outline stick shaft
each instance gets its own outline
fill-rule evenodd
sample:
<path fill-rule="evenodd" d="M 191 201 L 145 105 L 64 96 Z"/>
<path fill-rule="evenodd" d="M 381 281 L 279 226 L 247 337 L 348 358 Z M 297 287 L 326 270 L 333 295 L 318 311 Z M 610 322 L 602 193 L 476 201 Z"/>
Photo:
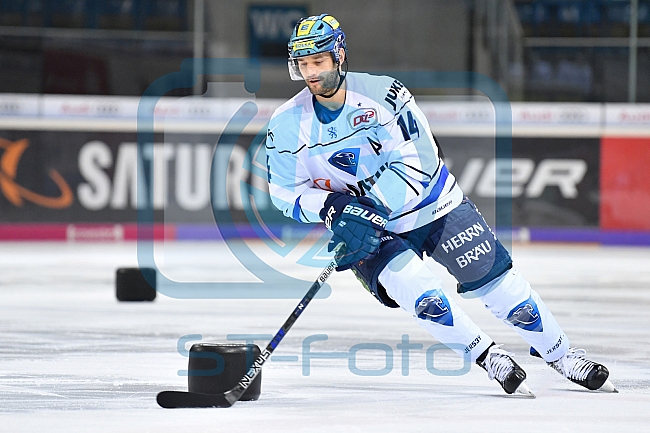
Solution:
<path fill-rule="evenodd" d="M 314 282 L 306 294 L 299 303 L 270 342 L 254 362 L 252 366 L 235 387 L 224 394 L 225 398 L 232 404 L 238 401 L 261 370 L 262 365 L 268 360 L 270 356 L 296 321 L 336 268 L 336 262 L 333 258 L 326 268 L 325 268 Z"/>

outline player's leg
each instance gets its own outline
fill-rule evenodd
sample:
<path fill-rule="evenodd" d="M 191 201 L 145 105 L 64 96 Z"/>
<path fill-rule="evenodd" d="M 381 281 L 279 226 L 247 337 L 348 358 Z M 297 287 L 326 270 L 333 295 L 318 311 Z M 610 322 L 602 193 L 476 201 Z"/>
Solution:
<path fill-rule="evenodd" d="M 525 394 L 530 392 L 523 382 L 526 374 L 512 359 L 509 354 L 498 347 L 443 290 L 442 282 L 414 251 L 407 241 L 396 236 L 384 238 L 376 257 L 363 261 L 353 268 L 355 274 L 365 287 L 384 305 L 395 308 L 400 307 L 412 315 L 416 322 L 438 340 L 456 352 L 468 362 L 476 362 L 487 370 L 491 379 L 496 378 L 507 393 L 512 393 L 517 390 Z"/>
<path fill-rule="evenodd" d="M 379 274 L 378 280 L 382 287 L 386 288 L 387 294 L 404 310 L 413 316 L 418 324 L 426 330 L 439 341 L 453 350 L 460 356 L 474 362 L 493 342 L 445 292 L 441 280 L 411 249 L 404 252 L 391 261 Z"/>
<path fill-rule="evenodd" d="M 585 351 L 581 349 L 570 348 L 568 339 L 553 316 L 549 309 L 517 269 L 513 268 L 506 273 L 480 288 L 460 295 L 466 297 L 478 297 L 494 315 L 516 331 L 531 345 L 531 354 L 543 358 L 551 367 L 570 380 L 591 390 L 601 390 L 611 392 L 616 392 L 615 388 L 608 379 L 609 373 L 606 367 L 584 358 Z"/>
<path fill-rule="evenodd" d="M 446 267 L 459 282 L 458 291 L 463 297 L 479 298 L 494 315 L 516 331 L 548 361 L 554 361 L 563 355 L 568 349 L 568 340 L 550 311 L 533 290 L 520 272 L 512 267 L 512 260 L 508 252 L 494 235 L 474 204 L 466 198 L 455 210 L 451 210 L 429 235 L 422 248 L 437 261 Z"/>
<path fill-rule="evenodd" d="M 494 316 L 516 331 L 524 340 L 539 352 L 546 362 L 551 362 L 556 360 L 566 353 L 569 347 L 569 340 L 562 330 L 559 324 L 549 309 L 538 294 L 533 290 L 520 271 L 515 268 L 511 268 L 503 274 L 478 289 L 461 293 L 464 298 L 479 298 L 486 308 L 491 311 Z"/>
<path fill-rule="evenodd" d="M 590 371 L 590 379 L 574 380 L 575 372 L 579 365 L 586 365 L 578 360 L 567 360 L 575 350 L 570 350 L 569 341 L 554 316 L 538 294 L 534 291 L 518 269 L 512 267 L 512 260 L 508 252 L 494 235 L 476 207 L 470 200 L 466 198 L 460 206 L 449 213 L 435 231 L 429 234 L 428 241 L 424 243 L 424 248 L 435 260 L 444 265 L 459 282 L 458 291 L 464 298 L 479 298 L 494 316 L 516 331 L 545 361 L 558 370 L 555 365 L 568 366 L 561 371 L 566 377 L 591 389 L 596 385 L 601 386 L 607 379 L 608 372 L 604 366 L 586 361 L 592 364 Z"/>

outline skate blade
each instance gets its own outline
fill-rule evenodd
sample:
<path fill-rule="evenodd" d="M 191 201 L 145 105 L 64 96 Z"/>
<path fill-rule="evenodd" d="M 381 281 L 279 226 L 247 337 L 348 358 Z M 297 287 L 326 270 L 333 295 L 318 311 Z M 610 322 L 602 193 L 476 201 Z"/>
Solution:
<path fill-rule="evenodd" d="M 530 398 L 536 398 L 535 394 L 528 387 L 525 382 L 522 382 L 519 386 L 515 392 L 518 394 L 520 394 L 525 397 Z"/>
<path fill-rule="evenodd" d="M 618 393 L 618 391 L 614 386 L 608 378 L 603 385 L 598 389 L 598 391 L 605 392 L 614 393 Z"/>

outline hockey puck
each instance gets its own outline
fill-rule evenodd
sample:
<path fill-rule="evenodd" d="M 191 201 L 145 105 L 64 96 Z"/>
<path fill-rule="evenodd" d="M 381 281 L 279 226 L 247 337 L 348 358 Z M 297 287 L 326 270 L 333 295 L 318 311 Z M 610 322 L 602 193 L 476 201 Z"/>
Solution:
<path fill-rule="evenodd" d="M 119 301 L 153 301 L 156 297 L 156 273 L 155 269 L 149 268 L 119 268 L 116 273 L 116 296 Z"/>
<path fill-rule="evenodd" d="M 245 374 L 261 352 L 258 346 L 253 344 L 221 344 L 197 343 L 191 346 L 189 353 L 188 384 L 189 392 L 208 394 L 221 394 L 235 387 Z M 246 401 L 258 399 L 261 393 L 261 370 L 240 399 Z"/>

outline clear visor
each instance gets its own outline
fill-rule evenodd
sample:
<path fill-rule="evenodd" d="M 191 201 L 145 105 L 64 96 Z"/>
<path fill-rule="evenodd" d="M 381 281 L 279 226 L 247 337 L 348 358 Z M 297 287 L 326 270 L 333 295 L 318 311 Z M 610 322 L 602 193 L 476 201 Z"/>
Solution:
<path fill-rule="evenodd" d="M 298 65 L 298 59 L 294 58 L 289 58 L 288 62 L 288 66 L 290 78 L 294 81 L 299 81 L 308 80 L 314 78 L 319 78 L 326 81 L 328 78 L 331 79 L 331 77 L 338 77 L 338 66 L 333 69 L 329 71 L 324 71 L 317 75 L 311 76 L 306 77 L 302 74 Z"/>
<path fill-rule="evenodd" d="M 297 59 L 293 58 L 289 58 L 288 63 L 289 74 L 292 81 L 303 81 L 304 79 L 299 69 Z"/>

